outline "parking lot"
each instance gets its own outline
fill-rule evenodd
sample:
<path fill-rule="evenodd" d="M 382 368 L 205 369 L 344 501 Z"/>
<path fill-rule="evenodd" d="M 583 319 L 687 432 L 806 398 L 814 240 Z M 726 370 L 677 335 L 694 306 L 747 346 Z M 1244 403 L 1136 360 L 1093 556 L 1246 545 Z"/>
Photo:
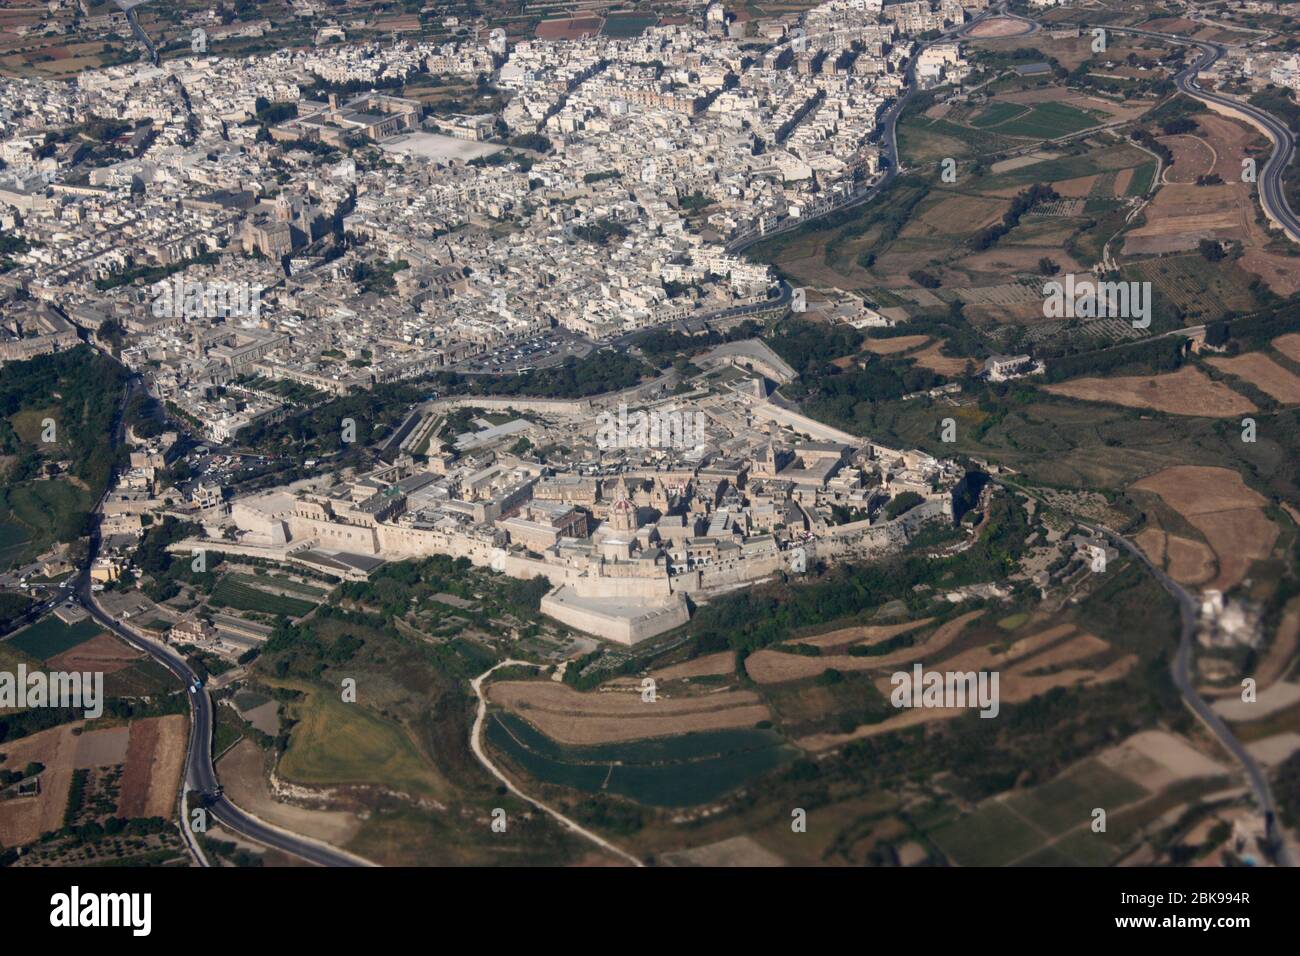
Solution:
<path fill-rule="evenodd" d="M 554 330 L 545 336 L 526 342 L 516 342 L 450 367 L 455 371 L 468 374 L 513 374 L 560 365 L 570 357 L 583 358 L 593 350 L 594 346 L 583 338 L 561 330 Z"/>

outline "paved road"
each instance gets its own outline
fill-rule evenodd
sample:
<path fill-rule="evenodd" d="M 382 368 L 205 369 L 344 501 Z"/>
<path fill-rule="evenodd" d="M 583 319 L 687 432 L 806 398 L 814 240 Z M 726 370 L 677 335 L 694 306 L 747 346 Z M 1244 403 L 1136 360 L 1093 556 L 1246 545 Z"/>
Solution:
<path fill-rule="evenodd" d="M 213 705 L 206 687 L 190 693 L 191 713 L 191 731 L 185 765 L 184 788 L 207 796 L 206 806 L 213 818 L 230 830 L 256 842 L 281 850 L 320 865 L 345 866 L 366 865 L 365 861 L 318 841 L 282 830 L 244 812 L 222 795 L 212 759 L 212 741 L 214 725 Z M 165 667 L 188 687 L 194 688 L 199 678 L 182 657 L 169 647 L 150 641 L 143 641 L 108 616 L 92 599 L 88 574 L 83 569 L 77 588 L 78 601 L 100 625 Z"/>
<path fill-rule="evenodd" d="M 369 865 L 366 861 L 316 840 L 285 831 L 242 811 L 222 795 L 212 761 L 213 705 L 206 688 L 200 687 L 190 696 L 191 730 L 187 750 L 183 788 L 208 795 L 208 812 L 225 827 L 256 842 L 281 850 L 317 864 L 344 866 Z M 68 600 L 79 603 L 99 625 L 158 662 L 189 688 L 198 684 L 198 676 L 175 650 L 161 643 L 141 639 L 108 615 L 96 602 L 89 571 L 102 543 L 97 528 L 91 536 L 86 559 L 69 581 L 69 587 L 60 590 L 58 599 L 40 605 L 46 609 Z M 125 436 L 124 410 L 131 396 L 140 386 L 139 379 L 133 379 L 124 392 L 111 427 L 115 447 L 120 446 Z M 208 865 L 201 853 L 194 852 L 200 864 Z M 102 497 L 95 509 L 98 513 L 104 504 Z"/>
<path fill-rule="evenodd" d="M 1274 150 L 1262 169 L 1257 171 L 1257 184 L 1261 202 L 1272 219 L 1281 225 L 1291 240 L 1300 243 L 1300 219 L 1289 205 L 1283 187 L 1282 174 L 1292 160 L 1296 147 L 1296 137 L 1286 125 L 1271 114 L 1236 99 L 1202 89 L 1196 74 L 1210 66 L 1226 53 L 1226 46 L 1176 35 L 1128 28 L 1105 27 L 1115 32 L 1142 36 L 1197 48 L 1199 53 L 1196 59 L 1175 76 L 1175 84 L 1181 92 L 1202 102 L 1227 106 L 1250 117 L 1267 130 L 1274 143 Z"/>
<path fill-rule="evenodd" d="M 1175 599 L 1179 607 L 1181 626 L 1180 642 L 1171 669 L 1173 680 L 1187 704 L 1227 751 L 1242 765 L 1259 811 L 1264 815 L 1270 837 L 1278 840 L 1277 861 L 1282 866 L 1293 866 L 1285 840 L 1279 836 L 1276 826 L 1276 811 L 1266 774 L 1253 757 L 1196 690 L 1191 673 L 1192 647 L 1198 610 L 1197 599 L 1152 563 L 1141 549 L 1120 534 L 1102 526 L 1092 526 L 1090 530 L 1102 534 L 1141 563 Z"/>
<path fill-rule="evenodd" d="M 905 73 L 905 90 L 886 112 L 882 120 L 881 153 L 887 164 L 879 180 L 862 194 L 847 202 L 815 214 L 786 220 L 779 226 L 761 235 L 751 235 L 729 242 L 726 247 L 729 253 L 736 254 L 759 242 L 799 228 L 810 222 L 843 210 L 860 206 L 876 198 L 902 170 L 897 145 L 897 121 L 917 90 L 916 75 L 916 62 L 920 54 L 931 46 L 952 40 L 987 18 L 997 15 L 1000 9 L 989 8 L 962 26 L 952 28 L 933 40 L 921 44 L 909 60 Z"/>
<path fill-rule="evenodd" d="M 1075 516 L 1080 525 L 1094 534 L 1102 535 L 1135 559 L 1173 596 L 1179 607 L 1180 621 L 1180 640 L 1171 669 L 1172 680 L 1186 703 L 1226 750 L 1242 766 L 1259 811 L 1265 818 L 1269 836 L 1277 840 L 1277 862 L 1283 866 L 1294 866 L 1284 837 L 1279 835 L 1275 825 L 1276 812 L 1266 774 L 1228 727 L 1197 692 L 1191 673 L 1192 649 L 1196 626 L 1198 607 L 1197 599 L 1152 563 L 1141 549 L 1118 532 Z M 1016 484 L 999 481 L 1006 488 L 1038 498 L 1031 491 Z"/>
<path fill-rule="evenodd" d="M 127 19 L 133 32 L 145 47 L 151 63 L 157 67 L 159 60 L 159 55 L 155 46 L 140 24 L 133 6 L 125 11 Z"/>

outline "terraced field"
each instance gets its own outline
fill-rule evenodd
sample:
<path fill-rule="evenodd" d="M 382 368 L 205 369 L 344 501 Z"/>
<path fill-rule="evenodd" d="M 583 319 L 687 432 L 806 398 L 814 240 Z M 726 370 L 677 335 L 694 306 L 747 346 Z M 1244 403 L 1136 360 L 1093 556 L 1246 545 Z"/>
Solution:
<path fill-rule="evenodd" d="M 233 574 L 222 579 L 215 588 L 208 602 L 212 607 L 225 607 L 293 617 L 301 617 L 311 612 L 316 607 L 316 602 L 272 593 L 254 587 L 237 579 Z"/>

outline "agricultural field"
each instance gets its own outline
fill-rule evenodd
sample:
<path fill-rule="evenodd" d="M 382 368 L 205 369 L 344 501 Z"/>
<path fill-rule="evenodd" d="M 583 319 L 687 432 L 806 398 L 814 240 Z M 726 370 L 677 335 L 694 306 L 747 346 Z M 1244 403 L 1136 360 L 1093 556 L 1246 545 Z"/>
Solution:
<path fill-rule="evenodd" d="M 228 607 L 236 609 L 297 618 L 310 613 L 316 606 L 316 602 L 273 592 L 257 586 L 261 581 L 255 577 L 240 578 L 233 575 L 227 575 L 216 586 L 208 599 L 209 606 L 217 608 Z"/>
<path fill-rule="evenodd" d="M 850 427 L 885 443 L 923 448 L 934 454 L 967 454 L 994 459 L 1022 473 L 1028 481 L 1049 487 L 1092 489 L 1113 492 L 1170 466 L 1193 464 L 1250 470 L 1270 493 L 1293 501 L 1300 491 L 1291 463 L 1300 444 L 1300 425 L 1287 413 L 1254 444 L 1242 443 L 1238 420 L 1206 418 L 1187 396 L 1169 415 L 1110 403 L 1105 383 L 1111 379 L 1096 379 L 1083 401 L 1053 395 L 1047 385 L 1022 394 L 1028 400 L 989 410 L 974 404 L 953 405 L 925 400 L 873 403 Z M 949 415 L 957 421 L 956 441 L 950 445 L 939 443 L 937 423 Z M 1202 383 L 1211 379 L 1198 372 Z"/>
<path fill-rule="evenodd" d="M 257 589 L 278 592 L 287 592 L 291 595 L 298 595 L 308 599 L 322 599 L 329 594 L 330 588 L 326 585 L 309 584 L 278 574 L 246 574 L 234 572 L 228 576 L 237 583 L 244 584 Z"/>
<path fill-rule="evenodd" d="M 469 865 L 508 861 L 533 864 L 573 862 L 582 845 L 548 819 L 529 814 L 525 804 L 496 792 L 496 784 L 470 752 L 469 679 L 498 658 L 463 629 L 455 636 L 434 639 L 412 624 L 327 604 L 309 618 L 278 628 L 247 678 L 230 687 L 232 700 L 247 720 L 280 719 L 261 723 L 262 743 L 252 734 L 232 746 L 217 766 L 232 798 L 273 823 L 329 841 L 382 864 Z M 483 610 L 496 599 L 488 573 L 437 560 L 387 567 L 390 583 L 421 592 L 439 595 L 467 606 L 442 605 L 448 613 L 487 618 L 484 628 L 500 633 L 500 624 Z M 277 778 L 314 795 L 313 810 L 288 802 L 269 785 L 273 768 Z M 507 836 L 491 832 L 491 812 L 494 807 L 505 807 L 512 821 Z M 350 607 L 372 596 L 367 584 L 343 585 Z M 356 702 L 344 702 L 340 688 L 345 677 L 356 681 Z M 268 742 L 273 728 L 288 744 L 278 758 Z M 405 594 L 397 602 L 412 607 Z"/>
<path fill-rule="evenodd" d="M 6 652 L 33 665 L 42 665 L 51 670 L 69 672 L 100 672 L 104 674 L 104 694 L 109 699 L 150 697 L 168 694 L 179 688 L 176 678 L 165 668 L 113 635 L 102 630 L 93 620 L 87 619 L 69 626 L 51 614 L 0 643 L 0 663 L 4 662 Z"/>
<path fill-rule="evenodd" d="M 849 658 L 874 664 L 876 690 L 886 699 L 891 689 L 888 672 L 905 668 L 922 659 L 926 667 L 949 672 L 1000 672 L 1000 700 L 1005 704 L 1020 703 L 1058 688 L 1109 682 L 1124 677 L 1137 662 L 1136 656 L 1117 650 L 1111 644 L 1068 623 L 1026 633 L 1001 649 L 983 645 L 944 655 L 932 640 L 910 651 L 876 657 Z M 851 741 L 897 732 L 901 729 L 967 716 L 966 708 L 927 708 L 904 711 L 881 721 L 865 724 L 849 732 L 822 732 L 797 740 L 800 746 L 814 753 L 841 746 Z M 845 665 L 836 657 L 837 671 Z"/>
<path fill-rule="evenodd" d="M 1154 173 L 1154 157 L 1127 143 L 1100 137 L 1064 151 L 1046 151 L 981 167 L 958 160 L 957 183 L 945 184 L 935 176 L 910 175 L 896 180 L 887 203 L 869 205 L 825 224 L 777 237 L 751 249 L 749 255 L 771 263 L 797 285 L 855 290 L 896 319 L 947 313 L 954 303 L 964 304 L 964 323 L 984 336 L 994 351 L 1014 351 L 1020 330 L 1037 330 L 1045 343 L 1101 331 L 1100 343 L 1134 335 L 1131 329 L 1074 328 L 1044 315 L 1042 288 L 1044 272 L 1084 274 L 1101 256 L 1104 244 L 1123 229 L 1132 191 L 1146 189 Z M 981 238 L 985 230 L 1000 224 L 1017 197 L 1039 184 L 1055 189 L 1059 197 L 1022 213 L 1015 225 L 994 241 Z M 966 364 L 960 355 L 934 358 L 937 348 L 916 357 L 921 366 L 946 375 L 961 374 Z M 1224 268 L 1218 271 L 1239 279 L 1222 293 L 1231 303 L 1253 303 L 1249 274 Z"/>
<path fill-rule="evenodd" d="M 1043 387 L 1048 393 L 1087 402 L 1103 402 L 1131 408 L 1148 409 L 1174 415 L 1220 418 L 1238 416 L 1258 411 L 1252 402 L 1223 384 L 1214 381 L 1193 366 L 1185 366 L 1177 371 L 1159 375 L 1098 378 L 1085 377 Z"/>
<path fill-rule="evenodd" d="M 1108 40 L 1107 49 L 1104 54 L 1094 53 L 1092 46 L 1093 38 L 1090 32 L 1082 31 L 1079 37 L 1050 38 L 1041 33 L 1017 36 L 981 37 L 971 42 L 971 47 L 979 54 L 993 54 L 991 62 L 1003 67 L 1026 60 L 1011 61 L 1003 55 L 1017 51 L 1038 51 L 1055 60 L 1066 70 L 1075 70 L 1085 64 L 1092 70 L 1102 70 L 1105 61 L 1123 62 L 1131 52 L 1145 60 L 1165 51 L 1156 42 L 1112 33 Z M 1044 13 L 1035 12 L 1034 17 L 1048 23 L 1056 19 L 1064 19 L 1074 25 L 1092 10 L 1061 10 Z"/>
<path fill-rule="evenodd" d="M 1300 378 L 1263 353 L 1254 352 L 1232 357 L 1212 357 L 1207 359 L 1207 363 L 1258 388 L 1282 405 L 1294 405 L 1300 403 Z"/>
<path fill-rule="evenodd" d="M 1002 135 L 1044 140 L 1053 139 L 1098 125 L 1105 116 L 1091 115 L 1068 104 L 1057 102 L 1045 102 L 1027 106 L 996 101 L 994 107 L 1005 108 L 1009 107 L 1015 110 L 1011 115 L 1000 115 L 990 119 L 986 114 L 982 114 L 971 122 L 982 129 L 991 129 Z"/>
<path fill-rule="evenodd" d="M 188 732 L 188 719 L 180 714 L 118 722 L 104 719 L 102 727 L 83 720 L 65 724 L 5 743 L 4 769 L 41 764 L 39 797 L 14 797 L 0 800 L 0 845 L 11 847 L 28 845 L 68 824 L 78 824 L 110 818 L 171 820 L 176 816 L 177 797 Z"/>
<path fill-rule="evenodd" d="M 561 745 L 512 713 L 498 712 L 489 719 L 486 735 L 487 742 L 536 781 L 583 791 L 613 793 L 649 806 L 695 806 L 714 800 L 793 759 L 797 752 L 772 731 L 752 729 L 688 733 L 647 741 L 630 741 L 617 744 L 578 747 Z"/>
<path fill-rule="evenodd" d="M 1196 132 L 1159 138 L 1173 152 L 1174 164 L 1163 169 L 1161 186 L 1135 226 L 1124 234 L 1122 251 L 1125 256 L 1159 255 L 1158 265 L 1175 269 L 1173 285 L 1162 283 L 1155 262 L 1140 263 L 1143 273 L 1190 315 L 1230 310 L 1245 311 L 1256 306 L 1256 297 L 1248 286 L 1256 276 L 1278 295 L 1290 295 L 1300 290 L 1300 273 L 1294 256 L 1276 247 L 1275 234 L 1259 222 L 1259 207 L 1252 195 L 1252 185 L 1242 181 L 1243 161 L 1251 157 L 1260 163 L 1267 152 L 1267 144 L 1253 128 L 1213 112 L 1194 113 Z M 1166 254 L 1195 250 L 1202 239 L 1241 243 L 1241 255 L 1234 263 L 1194 263 L 1199 256 L 1171 257 Z M 1177 270 L 1192 268 L 1201 275 L 1177 278 Z M 1196 183 L 1203 177 L 1210 178 L 1207 184 Z"/>
<path fill-rule="evenodd" d="M 1128 265 L 1122 271 L 1134 281 L 1151 282 L 1157 311 L 1167 302 L 1188 325 L 1212 320 L 1229 312 L 1248 312 L 1258 307 L 1260 301 L 1252 286 L 1254 276 L 1242 269 L 1241 260 L 1211 263 L 1199 254 L 1171 254 L 1138 261 Z"/>
<path fill-rule="evenodd" d="M 772 716 L 753 691 L 712 689 L 696 696 L 682 693 L 662 694 L 654 704 L 645 703 L 635 688 L 622 693 L 584 694 L 550 680 L 538 681 L 505 681 L 492 684 L 489 697 L 492 703 L 523 716 L 545 734 L 563 744 L 590 745 L 679 735 L 687 733 L 752 727 Z"/>
<path fill-rule="evenodd" d="M 1269 557 L 1280 530 L 1263 510 L 1268 500 L 1244 484 L 1238 472 L 1226 469 L 1188 465 L 1164 469 L 1133 484 L 1131 489 L 1156 495 L 1198 533 L 1214 555 L 1218 573 L 1204 585 L 1225 592 L 1242 581 L 1249 572 L 1252 562 Z"/>
<path fill-rule="evenodd" d="M 73 625 L 67 625 L 52 615 L 48 615 L 8 640 L 11 645 L 24 653 L 41 660 L 55 658 L 105 633 L 93 620 L 82 620 Z"/>
<path fill-rule="evenodd" d="M 967 866 L 1033 865 L 1096 866 L 1112 864 L 1134 848 L 1144 829 L 1176 807 L 1222 787 L 1224 769 L 1179 738 L 1162 732 L 1144 732 L 1105 752 L 1076 764 L 1046 784 L 986 800 L 973 810 L 954 818 L 941 816 L 935 825 L 926 828 L 926 836 L 952 864 Z M 1107 816 L 1105 832 L 1093 831 L 1094 810 L 1103 809 Z"/>
<path fill-rule="evenodd" d="M 445 784 L 403 727 L 359 707 L 342 702 L 337 689 L 296 683 L 283 685 L 302 695 L 288 705 L 294 722 L 288 747 L 280 760 L 279 771 L 286 779 L 308 785 L 326 787 L 345 785 L 391 787 L 411 793 L 434 796 L 445 793 Z"/>

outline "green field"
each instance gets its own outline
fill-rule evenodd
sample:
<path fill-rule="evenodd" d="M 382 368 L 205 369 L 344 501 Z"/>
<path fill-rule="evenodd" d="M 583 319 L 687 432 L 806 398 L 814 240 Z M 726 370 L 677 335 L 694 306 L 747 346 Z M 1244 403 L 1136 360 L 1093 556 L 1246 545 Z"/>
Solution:
<path fill-rule="evenodd" d="M 1001 102 L 992 102 L 976 116 L 969 120 L 970 124 L 978 128 L 985 128 L 1005 122 L 1015 117 L 1021 116 L 1029 112 L 1029 108 L 1020 104 Z"/>
<path fill-rule="evenodd" d="M 1098 174 L 1108 171 L 1140 166 L 1151 163 L 1150 155 L 1127 144 L 1118 144 L 1073 155 L 1063 156 L 1016 169 L 981 177 L 978 181 L 978 190 L 985 192 L 1020 187 L 1039 182 L 1048 183 Z"/>
<path fill-rule="evenodd" d="M 970 814 L 929 834 L 932 841 L 955 863 L 965 866 L 997 866 L 1004 865 L 1032 851 L 1043 842 L 1044 836 L 1026 825 L 1024 821 L 1001 803 L 992 799 Z"/>
<path fill-rule="evenodd" d="M 1150 188 L 1156 171 L 1156 165 L 1153 161 L 1137 167 L 1134 171 L 1126 192 L 1126 196 L 1137 197 L 1145 195 Z"/>
<path fill-rule="evenodd" d="M 296 683 L 285 685 L 304 693 L 304 697 L 290 705 L 290 713 L 298 722 L 292 728 L 289 745 L 279 764 L 280 773 L 287 779 L 308 785 L 331 786 L 354 784 L 370 784 L 418 794 L 437 795 L 445 789 L 440 778 L 401 725 L 374 715 L 363 707 L 364 685 L 358 691 L 358 703 L 344 703 L 338 688 Z"/>
<path fill-rule="evenodd" d="M 19 664 L 23 664 L 29 668 L 41 666 L 40 660 L 31 656 L 14 647 L 12 641 L 0 641 L 0 671 L 14 673 Z"/>
<path fill-rule="evenodd" d="M 316 602 L 268 593 L 236 580 L 231 575 L 220 580 L 208 602 L 213 607 L 226 607 L 292 617 L 302 617 L 315 608 Z"/>
<path fill-rule="evenodd" d="M 105 674 L 105 694 L 109 697 L 143 697 L 172 692 L 180 688 L 180 683 L 174 675 L 159 663 L 145 659 L 123 669 Z"/>
<path fill-rule="evenodd" d="M 20 561 L 32 537 L 22 525 L 12 521 L 0 520 L 0 568 L 5 568 Z"/>
<path fill-rule="evenodd" d="M 50 547 L 59 537 L 62 523 L 87 509 L 90 503 L 88 495 L 69 481 L 59 480 L 25 481 L 0 491 L 0 569 L 30 560 Z"/>
<path fill-rule="evenodd" d="M 525 721 L 509 713 L 496 712 L 487 723 L 487 740 L 532 776 L 542 781 L 588 792 L 608 791 L 651 806 L 681 807 L 710 802 L 793 759 L 797 752 L 772 731 L 736 730 L 688 734 L 667 738 L 588 747 L 564 747 L 542 734 Z"/>
<path fill-rule="evenodd" d="M 1123 805 L 1134 802 L 1147 796 L 1147 791 L 1093 759 L 1074 767 L 1043 786 L 1013 794 L 1005 802 L 1010 808 L 1047 832 L 1064 832 L 1078 825 L 1090 823 L 1092 810 L 1100 806 L 1110 814 Z"/>
<path fill-rule="evenodd" d="M 329 593 L 329 588 L 310 585 L 276 575 L 254 575 L 238 573 L 234 573 L 228 576 L 240 583 L 256 587 L 259 583 L 262 587 L 273 587 L 295 592 L 309 598 L 322 599 Z"/>
<path fill-rule="evenodd" d="M 1109 865 L 1144 825 L 1198 790 L 1178 786 L 1150 801 L 1150 792 L 1093 759 L 1076 765 L 1042 786 L 1013 792 L 1004 799 L 989 799 L 968 815 L 938 826 L 928 835 L 954 863 L 969 866 L 1004 865 L 1013 861 L 1030 866 L 1084 865 L 1093 866 Z M 1092 831 L 1093 812 L 1097 807 L 1107 811 L 1107 832 L 1098 834 Z"/>
<path fill-rule="evenodd" d="M 88 619 L 71 626 L 66 625 L 55 616 L 47 616 L 14 636 L 9 643 L 17 649 L 38 659 L 45 660 L 79 645 L 101 633 L 102 629 L 93 621 Z"/>
<path fill-rule="evenodd" d="M 1034 105 L 1027 115 L 1018 116 L 997 125 L 996 132 L 1006 135 L 1039 139 L 1053 139 L 1098 125 L 1100 121 L 1081 110 L 1063 103 L 1053 102 L 1042 102 Z"/>

